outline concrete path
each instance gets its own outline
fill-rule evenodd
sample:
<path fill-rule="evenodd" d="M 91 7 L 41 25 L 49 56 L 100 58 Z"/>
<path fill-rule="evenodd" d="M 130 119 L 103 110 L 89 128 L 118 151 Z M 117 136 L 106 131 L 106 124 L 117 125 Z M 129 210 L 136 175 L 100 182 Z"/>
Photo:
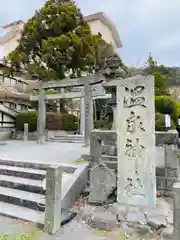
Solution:
<path fill-rule="evenodd" d="M 82 143 L 56 143 L 48 142 L 43 145 L 39 145 L 35 143 L 37 142 L 31 141 L 7 141 L 7 145 L 1 146 L 0 144 L 0 159 L 7 160 L 14 160 L 21 161 L 34 162 L 51 163 L 55 163 L 74 164 L 77 159 L 81 157 L 81 155 L 90 153 L 89 152 L 89 147 L 84 147 L 83 148 Z"/>

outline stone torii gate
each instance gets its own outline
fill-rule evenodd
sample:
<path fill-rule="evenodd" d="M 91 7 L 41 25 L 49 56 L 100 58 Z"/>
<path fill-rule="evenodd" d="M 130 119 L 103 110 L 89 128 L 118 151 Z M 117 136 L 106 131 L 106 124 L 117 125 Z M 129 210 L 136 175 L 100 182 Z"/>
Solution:
<path fill-rule="evenodd" d="M 105 77 L 102 75 L 91 75 L 93 76 L 80 77 L 82 78 L 74 79 L 67 79 L 55 81 L 47 82 L 41 82 L 39 85 L 39 95 L 32 96 L 29 98 L 33 101 L 38 101 L 38 111 L 37 134 L 37 143 L 42 145 L 45 141 L 45 136 L 46 114 L 46 106 L 45 101 L 48 100 L 52 99 L 73 98 L 79 98 L 84 99 L 84 110 L 81 114 L 85 115 L 83 116 L 84 122 L 84 142 L 85 146 L 89 145 L 89 140 L 90 134 L 93 128 L 93 105 L 92 98 L 94 97 L 101 96 L 105 94 L 105 92 L 103 93 L 92 92 L 92 86 L 95 85 L 100 84 L 105 81 Z M 71 87 L 82 87 L 84 91 L 78 92 L 62 92 L 54 94 L 45 94 L 44 90 L 56 88 L 57 89 L 68 88 Z M 81 121 L 83 121 L 82 119 L 81 117 Z"/>

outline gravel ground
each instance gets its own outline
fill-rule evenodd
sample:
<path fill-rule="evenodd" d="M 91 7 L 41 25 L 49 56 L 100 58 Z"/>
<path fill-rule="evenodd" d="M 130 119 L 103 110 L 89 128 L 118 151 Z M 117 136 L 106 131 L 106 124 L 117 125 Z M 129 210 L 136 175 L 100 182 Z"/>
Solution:
<path fill-rule="evenodd" d="M 100 232 L 91 229 L 85 224 L 81 221 L 79 221 L 76 219 L 63 227 L 62 228 L 56 235 L 52 236 L 45 233 L 44 232 L 40 233 L 40 236 L 36 239 L 41 240 L 53 240 L 57 239 L 64 240 L 71 240 L 73 237 L 73 240 L 105 240 L 110 239 L 105 236 L 107 232 L 99 231 Z M 27 223 L 13 219 L 11 219 L 4 217 L 0 216 L 0 239 L 4 239 L 1 237 L 5 234 L 6 234 L 10 237 L 7 239 L 13 239 L 12 237 L 16 235 L 20 236 L 24 233 L 29 233 L 37 231 L 34 229 L 36 229 L 34 225 L 30 223 Z M 17 239 L 20 240 L 20 238 Z"/>

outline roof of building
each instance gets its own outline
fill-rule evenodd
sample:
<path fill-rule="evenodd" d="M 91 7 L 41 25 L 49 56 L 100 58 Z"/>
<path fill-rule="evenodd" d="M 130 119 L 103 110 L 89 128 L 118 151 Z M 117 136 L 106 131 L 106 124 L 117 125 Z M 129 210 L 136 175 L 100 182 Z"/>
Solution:
<path fill-rule="evenodd" d="M 84 20 L 88 22 L 88 21 L 92 21 L 98 19 L 112 31 L 112 34 L 116 44 L 117 48 L 123 47 L 122 46 L 122 42 L 121 42 L 119 34 L 114 23 L 102 12 L 97 12 L 99 13 L 92 14 L 84 17 Z M 17 28 L 12 31 L 7 33 L 3 36 L 0 39 L 0 44 L 3 44 L 8 41 L 15 37 L 18 32 Z M 1 27 L 4 31 L 7 28 L 12 27 L 10 26 L 21 24 L 19 23 L 24 23 L 24 21 L 20 20 L 16 21 L 15 21 Z"/>
<path fill-rule="evenodd" d="M 0 38 L 0 45 L 4 45 L 2 44 L 6 43 L 18 35 L 16 34 L 19 34 L 20 30 L 18 29 L 11 29 L 13 30 L 9 31 L 6 33 L 1 37 Z"/>
<path fill-rule="evenodd" d="M 17 25 L 21 23 L 24 23 L 24 21 L 20 20 L 16 21 L 15 21 L 3 26 L 0 27 L 4 30 L 5 30 L 5 29 L 10 27 L 14 25 Z"/>
<path fill-rule="evenodd" d="M 107 16 L 102 12 L 97 12 L 99 13 L 92 14 L 84 17 L 84 20 L 87 21 L 92 21 L 98 19 L 111 30 L 116 43 L 117 47 L 118 48 L 122 47 L 122 42 L 121 42 L 119 34 L 114 23 L 110 20 L 108 16 Z"/>

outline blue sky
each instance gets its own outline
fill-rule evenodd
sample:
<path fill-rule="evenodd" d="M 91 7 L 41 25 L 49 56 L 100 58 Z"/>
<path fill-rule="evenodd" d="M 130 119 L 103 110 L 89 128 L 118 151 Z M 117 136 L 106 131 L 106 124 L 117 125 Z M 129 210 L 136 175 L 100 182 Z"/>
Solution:
<path fill-rule="evenodd" d="M 120 37 L 123 43 L 123 47 L 119 52 L 126 64 L 133 66 L 141 66 L 147 58 L 150 51 L 155 59 L 160 63 L 172 66 L 180 66 L 180 56 L 179 52 L 180 48 L 180 29 L 179 25 L 180 21 L 180 0 L 118 0 L 76 0 L 76 2 L 81 9 L 82 13 L 85 15 L 101 11 L 110 17 L 117 27 Z M 25 20 L 32 16 L 35 10 L 40 8 L 46 0 L 7 0 L 1 2 L 0 11 L 0 26 L 1 26 L 15 20 Z"/>

